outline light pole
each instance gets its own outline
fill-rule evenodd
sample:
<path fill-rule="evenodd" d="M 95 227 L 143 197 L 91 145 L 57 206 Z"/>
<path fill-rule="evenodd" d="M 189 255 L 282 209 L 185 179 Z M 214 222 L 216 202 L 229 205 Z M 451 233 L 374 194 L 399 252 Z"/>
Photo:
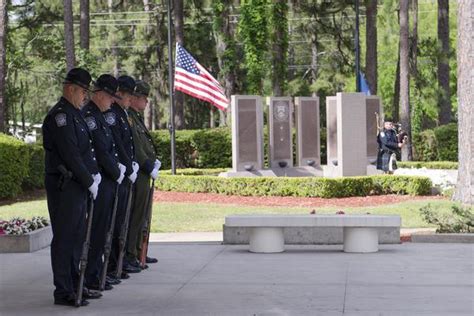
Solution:
<path fill-rule="evenodd" d="M 355 13 L 356 17 L 355 34 L 355 56 L 356 86 L 356 92 L 360 92 L 361 91 L 360 72 L 360 56 L 359 35 L 359 0 L 355 0 Z"/>

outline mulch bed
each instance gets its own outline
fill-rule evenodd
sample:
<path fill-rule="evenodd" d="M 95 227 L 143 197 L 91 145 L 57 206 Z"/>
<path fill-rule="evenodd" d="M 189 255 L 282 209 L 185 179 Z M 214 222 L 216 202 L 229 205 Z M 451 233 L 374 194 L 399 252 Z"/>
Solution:
<path fill-rule="evenodd" d="M 334 198 L 330 199 L 303 197 L 260 197 L 238 196 L 231 196 L 209 193 L 197 193 L 175 192 L 155 191 L 154 198 L 154 202 L 165 202 L 200 203 L 227 204 L 254 206 L 280 206 L 303 207 L 328 207 L 332 206 L 343 207 L 354 207 L 373 206 L 385 204 L 392 204 L 412 200 L 441 200 L 447 198 L 440 196 L 416 196 L 394 195 L 387 195 L 360 197 Z"/>

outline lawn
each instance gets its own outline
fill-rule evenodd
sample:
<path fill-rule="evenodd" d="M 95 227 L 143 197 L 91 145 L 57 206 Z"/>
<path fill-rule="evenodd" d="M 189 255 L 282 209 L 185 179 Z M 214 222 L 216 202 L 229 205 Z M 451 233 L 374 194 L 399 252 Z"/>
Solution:
<path fill-rule="evenodd" d="M 274 213 L 310 214 L 311 209 L 298 207 L 294 208 L 282 207 L 259 207 L 222 204 L 194 203 L 155 203 L 153 210 L 152 232 L 200 232 L 221 231 L 225 216 L 231 214 Z M 372 214 L 399 214 L 402 218 L 402 227 L 406 228 L 433 227 L 433 226 L 425 223 L 420 216 L 418 211 L 420 207 L 431 204 L 433 209 L 438 212 L 449 212 L 450 208 L 453 203 L 447 200 L 435 200 L 427 201 L 419 200 L 411 202 L 403 202 L 395 204 L 378 206 L 350 208 L 345 208 L 337 207 L 316 209 L 317 213 L 324 213 L 333 214 L 338 210 L 344 210 L 345 213 L 358 214 L 364 214 L 368 212 Z M 0 206 L 0 219 L 9 219 L 16 216 L 27 218 L 39 215 L 48 217 L 47 204 L 45 198 L 32 201 L 15 203 L 8 205 Z"/>

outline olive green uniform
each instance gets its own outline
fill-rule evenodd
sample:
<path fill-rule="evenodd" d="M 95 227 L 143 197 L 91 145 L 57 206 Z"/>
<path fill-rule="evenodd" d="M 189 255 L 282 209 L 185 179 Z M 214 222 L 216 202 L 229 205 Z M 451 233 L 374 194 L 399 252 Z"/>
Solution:
<path fill-rule="evenodd" d="M 144 123 L 140 113 L 130 108 L 128 112 L 129 114 L 129 119 L 135 147 L 136 159 L 140 167 L 135 185 L 135 192 L 131 215 L 127 245 L 127 257 L 130 259 L 138 259 L 143 241 L 142 230 L 147 218 L 147 202 L 149 197 L 150 183 L 150 174 L 153 170 L 156 157 L 156 153 L 151 136 Z"/>

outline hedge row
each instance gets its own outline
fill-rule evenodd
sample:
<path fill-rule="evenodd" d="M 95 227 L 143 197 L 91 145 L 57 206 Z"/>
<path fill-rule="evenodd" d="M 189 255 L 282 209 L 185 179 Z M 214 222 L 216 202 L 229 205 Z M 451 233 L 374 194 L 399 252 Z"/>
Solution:
<path fill-rule="evenodd" d="M 232 165 L 232 136 L 230 128 L 216 128 L 212 129 L 192 130 L 182 130 L 176 131 L 175 143 L 176 147 L 176 166 L 179 168 L 230 168 Z M 162 163 L 162 168 L 168 169 L 171 168 L 170 136 L 168 131 L 164 130 L 159 130 L 151 132 L 153 141 L 157 150 L 157 154 Z M 321 163 L 326 164 L 326 134 L 325 129 L 321 129 Z M 268 129 L 264 129 L 264 163 L 268 166 Z M 294 161 L 296 158 L 296 146 L 293 146 L 293 153 Z M 296 143 L 296 136 L 293 132 L 293 142 Z"/>
<path fill-rule="evenodd" d="M 396 176 L 386 176 L 388 175 L 339 178 L 311 178 L 307 177 L 301 178 L 268 177 L 242 178 L 226 178 L 211 176 L 176 176 L 162 175 L 156 183 L 157 189 L 165 191 L 195 192 L 206 193 L 216 193 L 230 195 L 253 196 L 280 196 L 313 197 L 331 198 L 388 194 L 426 195 L 430 194 L 432 184 L 430 179 L 426 177 Z"/>
<path fill-rule="evenodd" d="M 28 145 L 13 137 L 4 134 L 0 134 L 0 199 L 14 197 L 21 193 L 23 188 L 31 189 L 32 188 L 43 188 L 44 164 L 43 151 L 40 145 Z"/>
<path fill-rule="evenodd" d="M 414 158 L 418 161 L 458 161 L 458 131 L 456 123 L 451 123 L 433 129 L 427 130 L 413 136 L 414 150 Z"/>
<path fill-rule="evenodd" d="M 434 161 L 430 162 L 418 161 L 403 161 L 401 162 L 397 162 L 397 166 L 400 168 L 418 168 L 437 169 L 458 169 L 458 162 L 448 161 Z"/>

